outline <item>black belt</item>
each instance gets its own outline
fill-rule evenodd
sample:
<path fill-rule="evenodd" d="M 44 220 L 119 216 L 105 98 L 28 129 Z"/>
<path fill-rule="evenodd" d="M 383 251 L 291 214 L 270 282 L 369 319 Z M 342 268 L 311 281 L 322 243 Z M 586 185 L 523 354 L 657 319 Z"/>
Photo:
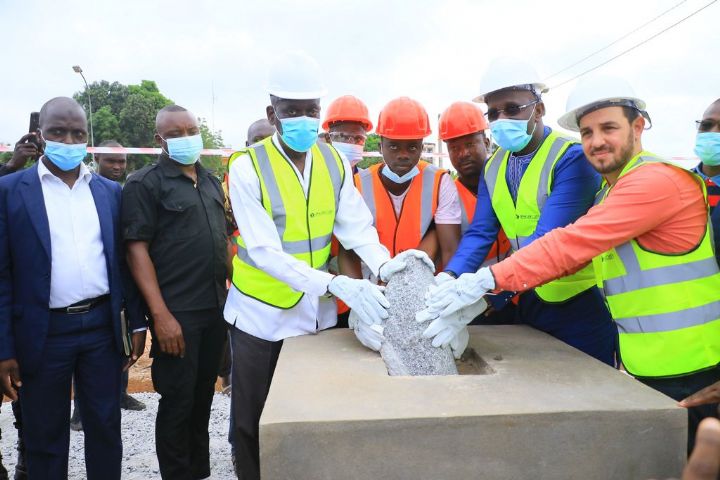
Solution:
<path fill-rule="evenodd" d="M 109 300 L 110 296 L 109 293 L 101 296 L 90 299 L 82 300 L 66 307 L 55 308 L 51 308 L 50 312 L 70 314 L 82 314 L 87 312 Z"/>

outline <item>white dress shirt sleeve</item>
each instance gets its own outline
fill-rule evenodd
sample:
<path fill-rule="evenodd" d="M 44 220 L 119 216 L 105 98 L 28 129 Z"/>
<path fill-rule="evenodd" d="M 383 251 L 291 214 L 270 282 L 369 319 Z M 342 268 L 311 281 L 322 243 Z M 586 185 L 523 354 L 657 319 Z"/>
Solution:
<path fill-rule="evenodd" d="M 373 225 L 373 217 L 362 196 L 355 186 L 353 179 L 352 170 L 348 161 L 340 154 L 345 170 L 345 176 L 340 193 L 338 210 L 335 220 L 334 233 L 336 237 L 346 250 L 353 250 L 373 272 L 377 277 L 380 266 L 391 258 L 386 247 L 380 243 L 377 231 Z"/>
<path fill-rule="evenodd" d="M 262 205 L 260 183 L 249 155 L 242 155 L 232 163 L 229 174 L 230 182 L 230 199 L 235 219 L 249 255 L 258 268 L 275 278 L 287 284 L 294 289 L 311 295 L 320 296 L 327 292 L 327 287 L 333 275 L 310 267 L 304 262 L 283 251 L 281 241 L 274 223 Z"/>

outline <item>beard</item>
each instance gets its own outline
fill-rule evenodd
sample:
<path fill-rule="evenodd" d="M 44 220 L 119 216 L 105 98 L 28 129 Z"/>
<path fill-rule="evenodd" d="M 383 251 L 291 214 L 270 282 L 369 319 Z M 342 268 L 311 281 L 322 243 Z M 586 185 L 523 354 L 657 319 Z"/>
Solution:
<path fill-rule="evenodd" d="M 596 171 L 602 175 L 611 173 L 622 170 L 633 157 L 633 153 L 635 149 L 635 143 L 632 130 L 628 133 L 627 141 L 617 151 L 608 146 L 606 146 L 591 152 L 591 156 L 598 152 L 604 152 L 606 151 L 613 156 L 600 165 L 597 161 L 592 163 Z"/>

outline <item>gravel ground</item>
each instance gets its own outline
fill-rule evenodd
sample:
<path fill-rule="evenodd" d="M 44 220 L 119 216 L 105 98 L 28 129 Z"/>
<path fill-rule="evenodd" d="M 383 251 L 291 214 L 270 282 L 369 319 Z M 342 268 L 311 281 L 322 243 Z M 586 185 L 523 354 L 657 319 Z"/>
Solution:
<path fill-rule="evenodd" d="M 160 478 L 154 443 L 154 426 L 159 396 L 154 393 L 135 393 L 134 397 L 146 403 L 147 409 L 143 411 L 122 411 L 123 459 L 123 469 L 122 478 L 128 480 L 142 480 Z M 209 428 L 210 435 L 211 479 L 234 479 L 229 446 L 227 439 L 230 400 L 228 396 L 216 393 L 213 403 Z M 0 428 L 2 432 L 0 448 L 5 466 L 10 470 L 15 464 L 15 445 L 17 437 L 13 422 L 13 416 L 9 403 L 4 403 L 0 412 Z M 84 463 L 84 433 L 71 431 L 69 462 L 69 479 L 86 479 Z"/>

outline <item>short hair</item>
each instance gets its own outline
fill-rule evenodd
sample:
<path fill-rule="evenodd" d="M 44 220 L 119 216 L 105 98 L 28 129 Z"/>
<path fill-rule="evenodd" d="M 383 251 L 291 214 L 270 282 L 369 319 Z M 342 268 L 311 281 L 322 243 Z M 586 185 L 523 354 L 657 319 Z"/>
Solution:
<path fill-rule="evenodd" d="M 622 106 L 623 113 L 626 118 L 627 118 L 628 122 L 632 124 L 636 118 L 637 119 L 641 114 L 638 109 L 627 106 Z"/>
<path fill-rule="evenodd" d="M 77 101 L 72 98 L 68 97 L 59 96 L 51 99 L 44 103 L 41 108 L 39 114 L 39 125 L 43 125 L 47 115 L 47 110 L 55 103 L 63 102 L 76 105 L 81 111 L 85 114 L 84 108 Z"/>
<path fill-rule="evenodd" d="M 106 140 L 97 146 L 100 147 L 124 147 L 118 141 L 114 140 Z"/>
<path fill-rule="evenodd" d="M 166 113 L 183 112 L 187 112 L 188 110 L 181 106 L 175 104 L 171 104 L 166 106 L 159 110 L 156 116 L 155 123 L 155 127 L 157 132 L 158 121 L 162 115 Z"/>

